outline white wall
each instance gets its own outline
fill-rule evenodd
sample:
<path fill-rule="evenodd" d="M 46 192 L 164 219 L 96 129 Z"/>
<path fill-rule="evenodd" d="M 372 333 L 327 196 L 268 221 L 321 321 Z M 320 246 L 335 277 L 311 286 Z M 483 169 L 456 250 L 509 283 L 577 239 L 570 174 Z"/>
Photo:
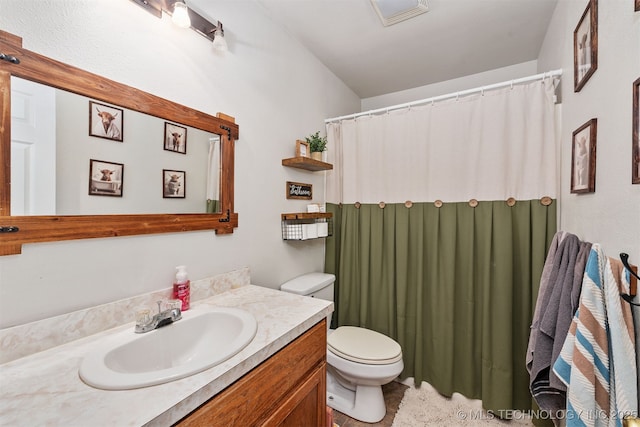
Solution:
<path fill-rule="evenodd" d="M 633 12 L 633 0 L 599 0 L 598 5 L 598 68 L 578 94 L 573 91 L 573 32 L 587 4 L 587 0 L 559 0 L 538 59 L 539 72 L 557 68 L 563 68 L 562 98 L 561 145 L 562 161 L 560 191 L 560 228 L 578 235 L 583 240 L 601 243 L 608 256 L 617 258 L 620 252 L 629 252 L 631 263 L 640 264 L 640 185 L 631 185 L 632 97 L 632 84 L 640 75 L 640 12 Z M 591 118 L 597 118 L 596 193 L 578 195 L 570 193 L 570 177 L 572 133 Z"/>
<path fill-rule="evenodd" d="M 530 61 L 517 64 L 463 77 L 440 82 L 415 88 L 363 99 L 362 102 L 362 111 L 366 111 L 420 100 L 492 84 L 511 80 L 537 74 L 537 61 Z"/>
<path fill-rule="evenodd" d="M 280 213 L 303 210 L 306 201 L 285 200 L 285 184 L 287 180 L 314 184 L 314 201 L 323 201 L 324 182 L 322 173 L 310 173 L 281 166 L 281 158 L 294 156 L 295 140 L 323 128 L 324 118 L 355 112 L 361 107 L 359 98 L 267 16 L 255 1 L 215 0 L 198 1 L 217 14 L 208 18 L 223 21 L 230 51 L 223 57 L 213 52 L 210 41 L 193 31 L 174 28 L 168 19 L 157 19 L 129 0 L 1 0 L 0 5 L 0 29 L 22 36 L 25 48 L 214 115 L 219 111 L 234 116 L 240 127 L 240 137 L 236 146 L 235 203 L 240 225 L 233 235 L 216 235 L 212 232 L 195 232 L 23 245 L 22 255 L 0 257 L 0 327 L 7 327 L 171 286 L 175 265 L 186 264 L 194 280 L 246 266 L 250 268 L 253 283 L 273 287 L 299 274 L 323 269 L 323 241 L 285 243 L 281 240 Z"/>

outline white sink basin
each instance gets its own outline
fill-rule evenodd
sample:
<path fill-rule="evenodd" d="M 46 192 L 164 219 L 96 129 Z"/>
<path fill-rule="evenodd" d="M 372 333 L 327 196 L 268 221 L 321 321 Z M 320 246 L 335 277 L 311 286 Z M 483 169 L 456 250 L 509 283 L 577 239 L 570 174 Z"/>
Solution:
<path fill-rule="evenodd" d="M 85 356 L 81 364 L 79 374 L 82 380 L 89 385 L 100 389 L 115 390 L 131 389 L 155 385 L 172 381 L 192 375 L 221 363 L 238 353 L 252 341 L 257 331 L 257 322 L 251 314 L 241 309 L 221 307 L 199 307 L 183 312 L 182 319 L 164 327 L 142 334 L 135 334 L 133 326 L 128 330 L 117 333 L 104 339 L 95 350 Z"/>

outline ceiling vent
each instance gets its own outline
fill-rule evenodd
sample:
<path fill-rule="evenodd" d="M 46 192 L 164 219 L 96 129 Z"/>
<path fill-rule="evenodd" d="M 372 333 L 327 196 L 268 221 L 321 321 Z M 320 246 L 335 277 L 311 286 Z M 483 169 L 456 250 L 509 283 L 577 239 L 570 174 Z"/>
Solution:
<path fill-rule="evenodd" d="M 388 26 L 395 24 L 419 15 L 428 11 L 427 0 L 370 0 L 383 25 Z"/>

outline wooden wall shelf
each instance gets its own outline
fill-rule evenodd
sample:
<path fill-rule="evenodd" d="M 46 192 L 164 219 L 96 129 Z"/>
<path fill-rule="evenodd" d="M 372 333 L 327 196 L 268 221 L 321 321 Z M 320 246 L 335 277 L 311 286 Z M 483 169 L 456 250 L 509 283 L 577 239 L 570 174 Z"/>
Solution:
<path fill-rule="evenodd" d="M 315 213 L 285 213 L 281 214 L 281 218 L 284 222 L 284 220 L 298 220 L 321 219 L 325 219 L 332 218 L 332 213 L 317 212 Z"/>
<path fill-rule="evenodd" d="M 307 157 L 294 157 L 292 158 L 282 159 L 282 165 L 310 171 L 317 171 L 332 170 L 333 166 L 332 164 L 320 161 Z"/>

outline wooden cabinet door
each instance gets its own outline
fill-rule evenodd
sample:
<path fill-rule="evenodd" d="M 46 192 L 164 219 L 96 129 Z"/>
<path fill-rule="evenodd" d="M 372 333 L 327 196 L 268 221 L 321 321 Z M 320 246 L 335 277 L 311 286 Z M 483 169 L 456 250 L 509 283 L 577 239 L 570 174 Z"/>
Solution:
<path fill-rule="evenodd" d="M 278 427 L 324 427 L 326 423 L 326 364 L 323 364 L 315 370 L 298 389 L 293 392 L 289 397 L 267 421 L 262 425 L 265 427 L 280 426 Z"/>
<path fill-rule="evenodd" d="M 326 416 L 326 321 L 324 319 L 305 333 L 234 383 L 177 423 L 178 427 L 209 427 L 213 426 L 236 427 L 274 426 L 301 427 L 324 427 Z"/>

